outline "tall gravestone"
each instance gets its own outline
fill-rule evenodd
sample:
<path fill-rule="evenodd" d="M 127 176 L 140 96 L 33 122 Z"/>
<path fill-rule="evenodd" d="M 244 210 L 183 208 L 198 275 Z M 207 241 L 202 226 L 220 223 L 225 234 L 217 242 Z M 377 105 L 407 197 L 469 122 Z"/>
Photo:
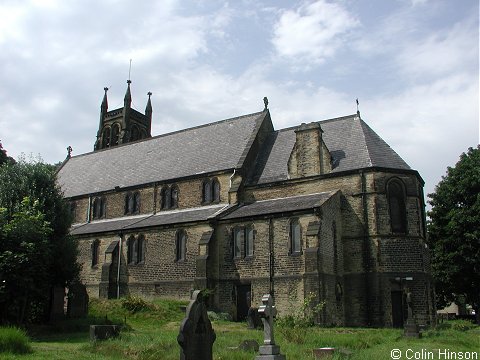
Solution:
<path fill-rule="evenodd" d="M 213 360 L 212 349 L 216 336 L 207 314 L 207 310 L 204 299 L 200 291 L 198 290 L 193 292 L 191 300 L 186 310 L 186 315 L 181 324 L 179 334 L 177 337 L 177 341 L 181 347 L 180 354 L 180 360 Z"/>
<path fill-rule="evenodd" d="M 275 308 L 273 301 L 273 297 L 269 294 L 267 294 L 262 297 L 262 305 L 259 307 L 258 312 L 262 318 L 262 320 L 264 327 L 264 343 L 260 346 L 259 351 L 260 355 L 256 356 L 255 360 L 285 360 L 286 358 L 284 354 L 280 354 L 280 347 L 275 344 L 274 337 L 273 324 L 274 318 L 277 313 L 276 306 Z"/>
<path fill-rule="evenodd" d="M 407 288 L 406 287 L 405 293 L 408 315 L 404 325 L 404 336 L 406 337 L 410 337 L 419 338 L 422 336 L 421 335 L 420 331 L 413 314 L 412 301 L 412 295 L 409 289 Z"/>

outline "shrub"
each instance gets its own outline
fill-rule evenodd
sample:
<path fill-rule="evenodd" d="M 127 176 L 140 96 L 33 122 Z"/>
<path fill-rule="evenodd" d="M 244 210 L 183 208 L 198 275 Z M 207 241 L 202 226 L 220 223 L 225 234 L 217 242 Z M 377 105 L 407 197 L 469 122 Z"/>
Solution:
<path fill-rule="evenodd" d="M 467 331 L 472 329 L 476 327 L 471 321 L 465 320 L 455 320 L 451 322 L 451 327 L 453 330 L 460 331 Z"/>
<path fill-rule="evenodd" d="M 232 317 L 229 313 L 221 312 L 208 311 L 207 313 L 210 320 L 213 321 L 233 321 Z"/>
<path fill-rule="evenodd" d="M 7 352 L 17 354 L 23 354 L 27 353 L 32 352 L 30 344 L 29 339 L 23 330 L 16 328 L 10 327 L 5 328 L 0 328 L 0 353 Z"/>
<path fill-rule="evenodd" d="M 321 312 L 325 305 L 324 301 L 319 302 L 315 305 L 316 299 L 315 293 L 310 293 L 303 301 L 302 305 L 297 309 L 295 305 L 292 305 L 291 308 L 296 309 L 291 313 L 283 317 L 281 317 L 277 320 L 277 324 L 281 327 L 298 329 L 299 328 L 312 327 L 315 323 L 315 319 L 320 312 Z"/>
<path fill-rule="evenodd" d="M 132 313 L 134 313 L 146 310 L 152 310 L 153 306 L 153 305 L 147 302 L 142 298 L 138 296 L 132 295 L 122 299 L 122 307 Z"/>

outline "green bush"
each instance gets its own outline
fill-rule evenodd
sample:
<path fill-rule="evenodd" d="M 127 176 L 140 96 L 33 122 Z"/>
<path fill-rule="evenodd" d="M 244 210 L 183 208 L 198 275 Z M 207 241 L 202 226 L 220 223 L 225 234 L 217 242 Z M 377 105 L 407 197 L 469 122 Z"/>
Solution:
<path fill-rule="evenodd" d="M 213 321 L 233 321 L 232 317 L 229 313 L 221 312 L 208 311 L 207 313 L 210 320 Z"/>
<path fill-rule="evenodd" d="M 148 310 L 152 310 L 153 305 L 149 303 L 139 296 L 131 295 L 127 297 L 122 299 L 122 307 L 127 310 L 131 313 L 136 313 L 142 311 Z"/>
<path fill-rule="evenodd" d="M 476 327 L 475 326 L 471 321 L 465 320 L 455 320 L 451 322 L 451 327 L 453 330 L 460 331 L 467 331 L 472 329 Z"/>
<path fill-rule="evenodd" d="M 28 353 L 32 351 L 28 337 L 24 331 L 20 329 L 11 327 L 0 327 L 0 353 L 5 353 L 5 352 L 17 354 L 24 354 Z"/>
<path fill-rule="evenodd" d="M 277 319 L 277 323 L 280 327 L 296 329 L 310 327 L 315 325 L 315 319 L 320 312 L 322 311 L 325 305 L 325 301 L 318 302 L 314 293 L 310 293 L 304 299 L 301 306 L 297 308 L 296 306 L 292 304 L 291 308 L 294 309 L 291 313 Z"/>

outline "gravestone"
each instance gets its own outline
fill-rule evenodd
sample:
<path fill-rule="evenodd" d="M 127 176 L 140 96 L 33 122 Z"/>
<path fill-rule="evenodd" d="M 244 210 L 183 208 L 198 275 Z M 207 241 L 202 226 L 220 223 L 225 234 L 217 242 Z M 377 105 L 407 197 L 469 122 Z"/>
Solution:
<path fill-rule="evenodd" d="M 260 318 L 258 313 L 258 309 L 253 307 L 250 307 L 248 311 L 247 318 L 246 317 L 247 323 L 247 328 L 250 329 L 254 329 L 258 328 L 262 325 L 261 318 Z"/>
<path fill-rule="evenodd" d="M 404 325 L 404 336 L 407 337 L 421 338 L 421 335 L 418 324 L 417 324 L 413 314 L 412 301 L 411 297 L 413 296 L 407 287 L 406 291 L 407 313 L 408 315 L 406 321 Z"/>
<path fill-rule="evenodd" d="M 180 354 L 180 360 L 213 360 L 212 349 L 216 336 L 207 314 L 207 310 L 204 299 L 200 291 L 198 290 L 193 292 L 191 300 L 186 310 L 186 315 L 181 324 L 179 334 L 177 337 L 177 341 L 181 347 Z"/>
<path fill-rule="evenodd" d="M 93 343 L 99 340 L 105 340 L 118 337 L 120 333 L 120 326 L 118 325 L 90 325 L 90 339 Z"/>
<path fill-rule="evenodd" d="M 88 306 L 89 298 L 86 289 L 85 285 L 77 282 L 71 285 L 68 290 L 67 311 L 67 316 L 71 318 L 83 318 L 87 316 L 88 312 Z"/>
<path fill-rule="evenodd" d="M 63 319 L 65 315 L 64 309 L 65 295 L 65 288 L 63 287 L 55 286 L 51 291 L 51 296 L 50 321 L 55 321 Z"/>
<path fill-rule="evenodd" d="M 262 297 L 262 304 L 258 310 L 259 315 L 262 317 L 262 321 L 264 326 L 264 342 L 262 346 L 260 346 L 259 351 L 260 355 L 256 356 L 255 360 L 285 360 L 286 358 L 284 354 L 280 354 L 280 347 L 275 344 L 274 337 L 273 324 L 274 318 L 277 313 L 276 307 L 273 304 L 273 297 L 269 294 L 267 294 Z"/>

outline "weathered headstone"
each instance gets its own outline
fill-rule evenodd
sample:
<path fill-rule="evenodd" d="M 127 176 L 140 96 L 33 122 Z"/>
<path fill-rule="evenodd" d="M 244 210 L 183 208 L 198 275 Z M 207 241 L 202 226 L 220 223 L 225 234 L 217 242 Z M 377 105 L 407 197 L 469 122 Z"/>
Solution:
<path fill-rule="evenodd" d="M 262 304 L 259 308 L 258 312 L 262 318 L 262 320 L 264 327 L 264 342 L 262 346 L 260 346 L 259 351 L 260 355 L 259 355 L 254 359 L 258 360 L 285 360 L 286 358 L 284 354 L 280 354 L 280 347 L 275 344 L 274 337 L 273 324 L 274 318 L 277 313 L 276 307 L 273 304 L 273 297 L 269 294 L 267 294 L 262 297 Z"/>
<path fill-rule="evenodd" d="M 180 354 L 180 360 L 213 360 L 212 349 L 216 336 L 207 314 L 207 310 L 201 291 L 197 290 L 193 292 L 191 300 L 186 310 L 186 315 L 181 324 L 179 334 L 177 337 L 177 341 L 181 347 Z"/>
<path fill-rule="evenodd" d="M 407 287 L 406 291 L 407 314 L 408 314 L 406 321 L 404 325 L 404 336 L 407 337 L 421 338 L 421 335 L 418 324 L 417 324 L 413 314 L 412 301 L 412 295 L 408 288 Z"/>
<path fill-rule="evenodd" d="M 90 325 L 90 339 L 93 343 L 99 340 L 106 340 L 112 338 L 118 337 L 118 336 L 120 332 L 120 326 L 118 325 Z"/>
<path fill-rule="evenodd" d="M 247 319 L 247 328 L 250 329 L 255 329 L 261 326 L 262 324 L 261 320 L 258 313 L 258 309 L 253 307 L 250 307 L 248 311 L 246 321 Z"/>
<path fill-rule="evenodd" d="M 67 316 L 71 318 L 82 318 L 87 316 L 88 312 L 88 306 L 89 298 L 86 289 L 85 285 L 79 283 L 75 283 L 70 286 L 68 290 L 67 311 Z"/>
<path fill-rule="evenodd" d="M 65 315 L 64 310 L 65 289 L 64 287 L 54 286 L 51 292 L 51 300 L 50 317 L 50 321 L 54 321 L 58 320 L 63 319 Z"/>

